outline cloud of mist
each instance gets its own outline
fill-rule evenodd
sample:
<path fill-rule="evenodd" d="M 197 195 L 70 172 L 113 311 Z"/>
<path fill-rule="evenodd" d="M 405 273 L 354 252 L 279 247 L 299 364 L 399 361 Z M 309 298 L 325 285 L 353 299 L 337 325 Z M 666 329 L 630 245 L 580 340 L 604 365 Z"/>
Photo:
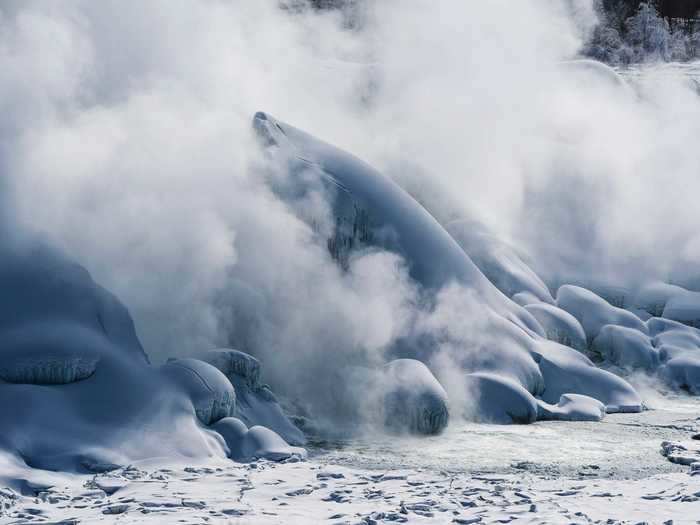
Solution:
<path fill-rule="evenodd" d="M 542 275 L 629 276 L 630 260 L 641 275 L 664 276 L 681 260 L 700 260 L 696 195 L 700 194 L 699 163 L 700 99 L 680 76 L 669 72 L 645 75 L 635 94 L 624 93 L 595 77 L 584 83 L 557 64 L 574 57 L 596 21 L 589 1 L 540 0 L 436 3 L 422 0 L 359 3 L 362 24 L 349 24 L 342 12 L 280 8 L 277 2 L 72 1 L 59 2 L 4 2 L 0 8 L 0 108 L 0 166 L 14 221 L 46 234 L 88 268 L 97 281 L 116 293 L 133 313 L 141 339 L 155 361 L 216 346 L 237 345 L 264 358 L 266 376 L 285 390 L 301 396 L 334 380 L 317 372 L 346 364 L 376 362 L 417 320 L 425 330 L 440 331 L 448 318 L 459 335 L 464 317 L 482 315 L 469 303 L 447 315 L 445 301 L 429 314 L 416 310 L 421 297 L 399 257 L 379 251 L 358 254 L 344 273 L 329 256 L 320 233 L 333 222 L 322 193 L 312 193 L 291 206 L 269 188 L 269 166 L 252 135 L 250 119 L 260 109 L 360 156 L 403 184 L 442 221 L 463 217 L 476 218 L 528 251 Z M 320 222 L 315 229 L 302 219 L 310 209 Z M 449 370 L 449 351 L 441 363 L 435 369 Z M 460 346 L 479 346 L 481 340 L 462 340 Z"/>

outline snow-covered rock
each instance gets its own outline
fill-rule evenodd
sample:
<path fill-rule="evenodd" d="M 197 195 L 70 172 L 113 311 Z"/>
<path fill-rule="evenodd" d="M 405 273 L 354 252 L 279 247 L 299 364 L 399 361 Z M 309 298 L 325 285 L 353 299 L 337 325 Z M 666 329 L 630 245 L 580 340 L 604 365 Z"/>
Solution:
<path fill-rule="evenodd" d="M 510 298 L 516 303 L 521 306 L 525 306 L 531 304 L 540 304 L 541 300 L 530 292 L 519 292 L 515 294 Z"/>
<path fill-rule="evenodd" d="M 340 239 L 340 244 L 377 246 L 401 255 L 407 263 L 410 276 L 427 289 L 436 291 L 448 284 L 456 282 L 473 291 L 484 305 L 526 330 L 538 332 L 540 327 L 529 314 L 506 297 L 486 278 L 456 241 L 425 208 L 393 181 L 356 157 L 260 111 L 253 117 L 253 127 L 265 147 L 281 161 L 285 163 L 290 178 L 305 186 L 313 176 L 327 187 L 337 224 L 348 224 L 348 239 Z"/>
<path fill-rule="evenodd" d="M 220 434 L 226 442 L 228 456 L 236 461 L 251 461 L 257 459 L 265 459 L 273 461 L 285 460 L 293 457 L 306 458 L 306 451 L 302 448 L 290 446 L 276 433 L 268 428 L 257 425 L 249 428 L 239 419 L 232 417 L 226 417 L 212 425 L 212 429 Z"/>
<path fill-rule="evenodd" d="M 447 393 L 425 364 L 415 359 L 397 359 L 383 365 L 372 368 L 361 366 L 350 366 L 342 368 L 336 375 L 336 387 L 334 391 L 335 411 L 342 414 L 346 421 L 355 426 L 379 427 L 394 432 L 403 432 L 424 435 L 433 435 L 442 432 L 448 424 L 450 413 Z"/>
<path fill-rule="evenodd" d="M 538 408 L 537 401 L 532 394 L 512 379 L 491 373 L 478 372 L 466 375 L 467 393 L 472 402 L 465 405 L 465 417 L 479 422 L 500 423 L 531 423 L 537 420 Z"/>
<path fill-rule="evenodd" d="M 669 319 L 674 320 L 693 327 L 700 328 L 700 292 L 686 291 L 675 295 L 668 300 L 663 311 L 663 317 Z"/>
<path fill-rule="evenodd" d="M 447 393 L 425 365 L 417 360 L 409 359 L 398 359 L 385 364 L 383 372 L 384 404 L 385 423 L 388 428 L 427 435 L 441 433 L 447 425 L 449 418 L 449 406 Z"/>
<path fill-rule="evenodd" d="M 542 303 L 524 305 L 525 309 L 532 314 L 544 330 L 547 338 L 580 351 L 585 351 L 587 347 L 586 336 L 584 330 L 579 322 L 575 317 L 564 310 L 553 305 Z"/>
<path fill-rule="evenodd" d="M 538 420 L 590 421 L 601 421 L 605 415 L 606 411 L 605 405 L 596 399 L 586 396 L 578 394 L 563 394 L 556 405 L 550 405 L 538 399 Z"/>
<path fill-rule="evenodd" d="M 557 293 L 556 303 L 558 307 L 573 315 L 581 324 L 585 332 L 589 344 L 597 337 L 602 327 L 606 325 L 617 325 L 635 329 L 648 335 L 648 329 L 645 323 L 629 311 L 613 306 L 591 291 L 577 286 L 565 285 L 560 287 Z"/>
<path fill-rule="evenodd" d="M 553 342 L 546 342 L 537 346 L 539 366 L 543 376 L 545 388 L 540 398 L 551 405 L 557 403 L 564 394 L 579 394 L 591 397 L 603 403 L 608 413 L 619 412 L 638 412 L 642 410 L 642 400 L 632 386 L 623 379 L 607 371 L 598 368 L 584 355 L 577 351 Z"/>
<path fill-rule="evenodd" d="M 662 282 L 652 282 L 641 287 L 636 293 L 631 300 L 630 307 L 642 310 L 647 312 L 653 316 L 661 317 L 668 301 L 674 296 L 685 291 L 682 287 Z"/>
<path fill-rule="evenodd" d="M 36 323 L 3 332 L 0 337 L 4 348 L 0 358 L 0 378 L 6 382 L 42 385 L 56 385 L 73 383 L 90 377 L 96 371 L 104 341 L 93 331 L 79 324 L 64 322 L 50 322 L 48 323 Z"/>
<path fill-rule="evenodd" d="M 521 304 L 532 303 L 531 296 L 539 303 L 551 303 L 552 299 L 546 286 L 515 251 L 467 222 L 450 225 L 451 235 L 419 204 L 397 185 L 360 160 L 263 113 L 254 116 L 253 125 L 268 151 L 285 165 L 290 179 L 306 185 L 313 174 L 327 186 L 336 223 L 350 225 L 343 234 L 348 242 L 329 243 L 334 246 L 373 245 L 400 254 L 407 263 L 410 275 L 427 291 L 439 292 L 443 287 L 460 286 L 471 294 L 480 311 L 477 324 L 482 335 L 474 338 L 475 352 L 467 342 L 462 353 L 455 349 L 451 358 L 471 383 L 484 382 L 487 389 L 509 392 L 501 396 L 474 394 L 484 406 L 474 408 L 477 417 L 511 420 L 532 421 L 537 413 L 534 398 L 546 392 L 553 398 L 544 400 L 556 404 L 562 394 L 572 393 L 592 396 L 604 403 L 611 410 L 639 410 L 642 404 L 633 388 L 622 379 L 596 369 L 590 361 L 583 363 L 567 355 L 564 346 L 551 347 L 544 360 L 539 349 L 546 331 L 529 310 L 508 299 L 505 295 L 517 295 Z M 583 326 L 589 344 L 605 324 L 628 324 L 646 332 L 646 325 L 629 312 L 613 307 L 587 290 L 570 294 L 564 286 L 558 306 L 570 315 L 535 308 L 550 328 L 550 335 L 580 348 L 584 345 L 581 329 L 571 315 Z M 427 363 L 442 345 L 436 337 L 418 334 L 413 341 L 398 345 L 395 356 L 417 358 Z M 472 254 L 483 259 L 481 263 L 497 286 L 488 280 L 471 259 Z M 514 413 L 510 407 L 512 399 L 519 399 L 520 410 Z M 340 397 L 353 400 L 357 394 L 344 392 Z M 357 384 L 367 389 L 366 381 L 356 380 Z M 570 381 L 575 389 L 562 390 Z M 341 253 L 331 253 L 342 262 Z"/>
<path fill-rule="evenodd" d="M 236 393 L 232 384 L 222 372 L 215 367 L 201 360 L 187 358 L 169 360 L 162 368 L 163 372 L 189 394 L 197 417 L 205 425 L 210 425 L 223 418 L 234 415 L 236 406 Z"/>
<path fill-rule="evenodd" d="M 273 430 L 281 436 L 289 443 L 295 445 L 303 445 L 306 441 L 304 435 L 287 416 L 277 399 L 268 386 L 261 383 L 261 364 L 255 357 L 240 351 L 232 349 L 216 349 L 201 353 L 199 357 L 221 371 L 235 388 L 237 398 L 235 416 L 243 420 L 247 426 L 264 426 Z"/>
<path fill-rule="evenodd" d="M 694 355 L 688 354 L 682 354 L 672 358 L 667 361 L 660 371 L 661 376 L 670 384 L 675 387 L 686 390 L 695 395 L 700 395 L 700 353 Z"/>
<path fill-rule="evenodd" d="M 127 310 L 117 299 L 94 282 L 87 271 L 61 252 L 27 235 L 14 245 L 0 239 L 0 366 L 4 380 L 0 382 L 0 448 L 15 453 L 20 452 L 25 462 L 34 467 L 53 470 L 102 470 L 144 458 L 162 455 L 196 457 L 224 454 L 221 444 L 197 424 L 188 393 L 180 386 L 168 380 L 159 368 L 150 365 L 136 335 L 133 322 Z"/>
<path fill-rule="evenodd" d="M 653 345 L 649 336 L 635 329 L 616 325 L 604 325 L 592 344 L 592 351 L 597 353 L 604 359 L 611 363 L 626 369 L 642 369 L 648 371 L 654 371 L 659 365 L 659 353 Z"/>
<path fill-rule="evenodd" d="M 214 366 L 230 379 L 230 376 L 234 375 L 243 378 L 249 389 L 254 390 L 260 388 L 261 366 L 259 360 L 252 356 L 241 351 L 233 349 L 216 349 L 207 351 L 198 356 L 198 358 Z"/>
<path fill-rule="evenodd" d="M 488 232 L 484 226 L 474 221 L 461 220 L 448 223 L 445 227 L 447 231 L 457 242 L 487 278 L 502 292 L 509 298 L 518 293 L 528 293 L 536 297 L 539 301 L 552 304 L 554 301 L 546 285 L 524 261 L 515 249 Z"/>

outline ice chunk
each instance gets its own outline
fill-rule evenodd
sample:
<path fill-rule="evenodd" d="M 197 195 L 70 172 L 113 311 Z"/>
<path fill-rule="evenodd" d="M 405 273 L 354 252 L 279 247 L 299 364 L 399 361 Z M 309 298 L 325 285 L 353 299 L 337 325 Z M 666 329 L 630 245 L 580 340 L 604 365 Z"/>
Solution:
<path fill-rule="evenodd" d="M 549 304 L 539 303 L 540 304 L 526 304 L 525 309 L 533 315 L 543 328 L 548 339 L 573 348 L 580 351 L 584 351 L 587 346 L 585 333 L 579 321 L 572 315 L 558 307 Z"/>
<path fill-rule="evenodd" d="M 162 368 L 163 372 L 186 391 L 192 401 L 197 418 L 205 425 L 210 425 L 223 418 L 233 416 L 236 405 L 236 394 L 233 386 L 226 376 L 215 367 L 205 362 L 195 359 L 187 358 L 169 360 Z"/>
<path fill-rule="evenodd" d="M 560 399 L 557 405 L 550 405 L 538 399 L 538 420 L 554 420 L 577 421 L 598 421 L 602 420 L 606 412 L 605 405 L 599 401 L 591 397 L 577 394 L 563 394 Z"/>
<path fill-rule="evenodd" d="M 602 327 L 609 324 L 623 326 L 635 329 L 648 335 L 648 329 L 645 323 L 629 311 L 613 306 L 591 291 L 577 286 L 565 285 L 560 287 L 557 293 L 556 303 L 558 307 L 570 313 L 580 322 L 586 334 L 587 341 L 589 345 L 597 336 Z"/>
<path fill-rule="evenodd" d="M 466 375 L 467 393 L 472 396 L 472 403 L 467 403 L 465 417 L 478 421 L 504 424 L 513 423 L 532 423 L 537 419 L 538 409 L 537 401 L 534 396 L 519 384 L 511 379 L 491 373 L 478 372 Z"/>
<path fill-rule="evenodd" d="M 655 370 L 659 365 L 659 355 L 648 336 L 635 329 L 614 325 L 604 325 L 592 344 L 592 350 L 611 363 L 627 369 L 643 369 L 647 371 Z"/>
<path fill-rule="evenodd" d="M 265 459 L 273 461 L 279 461 L 288 459 L 292 457 L 306 458 L 306 451 L 302 448 L 290 446 L 275 432 L 265 427 L 259 426 L 254 426 L 249 429 L 241 420 L 233 417 L 226 417 L 213 424 L 212 429 L 221 434 L 227 445 L 229 457 L 237 461 L 251 461 L 257 459 Z"/>

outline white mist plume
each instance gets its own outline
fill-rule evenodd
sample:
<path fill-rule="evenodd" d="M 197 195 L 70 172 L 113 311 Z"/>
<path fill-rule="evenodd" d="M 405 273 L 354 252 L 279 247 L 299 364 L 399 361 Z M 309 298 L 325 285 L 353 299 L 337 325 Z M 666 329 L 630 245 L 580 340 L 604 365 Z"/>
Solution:
<path fill-rule="evenodd" d="M 418 293 L 397 256 L 379 252 L 358 255 L 347 274 L 338 269 L 311 228 L 271 192 L 266 182 L 266 167 L 249 126 L 254 111 L 266 111 L 366 159 L 410 189 L 440 220 L 474 216 L 527 249 L 545 275 L 568 273 L 628 275 L 630 259 L 654 277 L 671 271 L 678 256 L 690 262 L 700 259 L 697 209 L 700 117 L 700 100 L 681 78 L 649 76 L 638 95 L 628 97 L 605 85 L 580 85 L 557 66 L 577 54 L 583 36 L 595 22 L 589 2 L 542 0 L 467 2 L 392 1 L 362 4 L 362 25 L 348 27 L 340 13 L 283 9 L 275 2 L 76 2 L 4 2 L 0 8 L 1 161 L 15 220 L 46 233 L 91 270 L 97 280 L 116 293 L 131 310 L 144 344 L 155 360 L 227 344 L 240 344 L 264 358 L 272 379 L 291 389 L 303 370 L 378 359 L 415 321 Z M 311 195 L 313 205 L 324 210 L 323 195 Z M 300 384 L 298 395 L 319 385 Z"/>

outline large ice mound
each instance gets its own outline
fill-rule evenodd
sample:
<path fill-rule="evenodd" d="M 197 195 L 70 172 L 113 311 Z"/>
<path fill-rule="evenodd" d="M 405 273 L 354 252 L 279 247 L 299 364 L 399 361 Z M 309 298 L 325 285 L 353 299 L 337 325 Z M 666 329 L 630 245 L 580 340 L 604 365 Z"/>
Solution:
<path fill-rule="evenodd" d="M 230 416 L 235 408 L 235 389 L 225 375 L 208 363 L 192 359 L 178 360 L 159 367 L 151 366 L 136 335 L 133 322 L 126 308 L 112 295 L 94 282 L 87 271 L 47 244 L 27 237 L 20 240 L 0 243 L 0 415 L 0 448 L 30 466 L 51 470 L 105 471 L 142 459 L 153 457 L 202 457 L 227 455 L 223 439 L 206 425 Z M 267 430 L 257 430 L 247 440 L 258 454 L 266 454 Z M 277 440 L 273 449 L 281 448 Z"/>
<path fill-rule="evenodd" d="M 472 310 L 464 311 L 465 323 L 471 321 L 473 334 L 454 341 L 446 336 L 418 332 L 400 341 L 392 349 L 390 357 L 418 359 L 430 366 L 445 346 L 450 348 L 449 360 L 463 375 L 468 398 L 465 403 L 467 415 L 477 419 L 504 422 L 527 422 L 536 420 L 538 398 L 549 404 L 558 404 L 567 393 L 587 396 L 603 403 L 608 411 L 641 410 L 642 400 L 625 380 L 597 367 L 579 351 L 545 340 L 548 338 L 586 351 L 604 325 L 613 324 L 632 327 L 646 334 L 647 326 L 630 312 L 612 306 L 588 290 L 574 287 L 561 287 L 555 303 L 547 287 L 516 252 L 472 223 L 463 221 L 452 222 L 448 231 L 431 214 L 394 182 L 360 160 L 264 113 L 257 113 L 252 121 L 264 147 L 275 161 L 283 166 L 288 178 L 302 187 L 313 180 L 327 188 L 336 228 L 328 242 L 330 253 L 345 268 L 352 250 L 375 247 L 397 253 L 405 260 L 411 277 L 438 303 L 455 288 L 464 291 L 473 299 Z M 367 381 L 358 370 L 340 375 L 340 380 L 367 387 Z M 580 398 L 565 398 L 566 405 L 580 405 Z M 569 412 L 575 414 L 595 414 L 595 409 Z"/>

